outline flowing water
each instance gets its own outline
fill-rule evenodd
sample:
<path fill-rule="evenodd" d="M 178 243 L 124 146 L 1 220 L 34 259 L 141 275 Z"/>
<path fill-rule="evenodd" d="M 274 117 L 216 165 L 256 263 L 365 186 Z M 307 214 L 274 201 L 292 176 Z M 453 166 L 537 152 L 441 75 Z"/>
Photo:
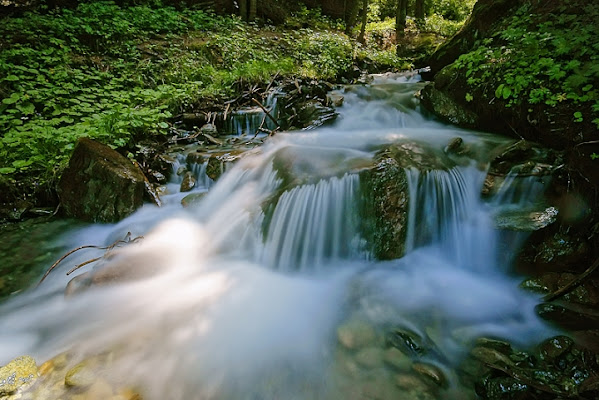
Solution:
<path fill-rule="evenodd" d="M 111 286 L 97 285 L 66 299 L 63 294 L 70 267 L 102 254 L 95 250 L 77 252 L 38 287 L 10 299 L 0 307 L 0 364 L 25 353 L 42 362 L 65 350 L 80 359 L 104 352 L 112 352 L 108 379 L 140 387 L 147 399 L 268 399 L 429 398 L 405 385 L 405 377 L 412 375 L 411 363 L 424 360 L 445 371 L 449 389 L 436 394 L 440 398 L 472 398 L 472 388 L 461 388 L 454 371 L 475 339 L 481 336 L 503 338 L 524 346 L 549 333 L 532 310 L 538 299 L 518 289 L 518 279 L 510 275 L 510 262 L 519 241 L 493 227 L 493 214 L 502 207 L 520 207 L 536 200 L 543 188 L 522 189 L 509 178 L 496 196 L 483 201 L 480 194 L 488 165 L 488 152 L 508 139 L 459 129 L 428 119 L 420 113 L 414 92 L 422 86 L 417 75 L 379 76 L 372 84 L 344 88 L 345 103 L 334 125 L 304 132 L 279 133 L 231 168 L 215 183 L 204 176 L 205 166 L 197 166 L 194 173 L 200 178 L 194 192 L 208 192 L 196 207 L 183 209 L 175 173 L 161 209 L 148 205 L 117 224 L 90 226 L 65 233 L 62 239 L 67 249 L 86 244 L 107 245 L 131 232 L 133 237 L 145 235 L 141 242 L 123 247 L 110 262 L 120 267 L 150 272 L 145 277 Z M 370 164 L 375 152 L 391 142 L 416 141 L 440 152 L 455 136 L 461 136 L 476 156 L 464 165 L 434 171 L 407 170 L 410 207 L 405 257 L 388 262 L 374 260 L 360 231 L 361 182 L 358 172 Z M 426 355 L 405 355 L 404 364 L 392 362 L 384 335 L 398 327 L 435 344 Z"/>

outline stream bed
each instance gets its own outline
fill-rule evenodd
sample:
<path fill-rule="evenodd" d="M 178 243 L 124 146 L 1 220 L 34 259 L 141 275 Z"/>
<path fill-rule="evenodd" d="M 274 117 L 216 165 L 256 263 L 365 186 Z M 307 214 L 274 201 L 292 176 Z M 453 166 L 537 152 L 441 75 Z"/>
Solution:
<path fill-rule="evenodd" d="M 234 164 L 215 182 L 206 177 L 202 165 L 188 166 L 198 177 L 193 193 L 201 195 L 190 207 L 181 207 L 180 177 L 173 173 L 161 208 L 148 204 L 119 223 L 77 226 L 54 236 L 52 255 L 58 243 L 66 250 L 89 244 L 107 246 L 128 235 L 144 238 L 119 249 L 109 258 L 85 266 L 68 277 L 66 271 L 103 253 L 95 249 L 81 250 L 64 261 L 41 285 L 12 296 L 0 304 L 0 365 L 20 355 L 32 355 L 39 363 L 67 353 L 67 369 L 83 361 L 93 366 L 95 376 L 113 387 L 132 387 L 146 399 L 475 399 L 475 390 L 461 379 L 458 368 L 479 337 L 491 337 L 525 347 L 556 333 L 535 315 L 539 297 L 520 289 L 511 265 L 525 234 L 495 228 L 498 213 L 533 207 L 541 200 L 546 182 L 536 177 L 506 180 L 494 195 L 480 196 L 494 151 L 513 143 L 511 139 L 449 126 L 422 115 L 415 92 L 423 86 L 417 74 L 376 76 L 369 85 L 349 86 L 338 91 L 345 99 L 335 123 L 310 130 L 278 133 Z M 403 249 L 404 257 L 378 260 L 364 226 L 364 171 L 383 167 L 374 161 L 378 153 L 399 143 L 418 157 L 435 157 L 404 167 L 407 192 L 389 202 L 406 206 L 406 220 L 402 243 L 387 241 L 384 246 Z M 83 389 L 64 388 L 50 372 L 23 394 L 24 398 L 86 398 Z M 103 266 L 124 272 L 108 284 L 91 274 L 69 285 L 72 277 Z M 456 158 L 449 157 L 447 147 L 458 136 L 468 151 Z M 63 295 L 67 284 L 74 288 L 71 296 Z M 174 166 L 174 172 L 185 162 L 183 157 Z"/>

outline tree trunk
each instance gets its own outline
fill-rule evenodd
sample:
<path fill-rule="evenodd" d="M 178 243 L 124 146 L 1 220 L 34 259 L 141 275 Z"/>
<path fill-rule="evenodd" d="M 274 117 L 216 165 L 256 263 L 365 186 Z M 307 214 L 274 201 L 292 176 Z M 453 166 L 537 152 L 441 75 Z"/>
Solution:
<path fill-rule="evenodd" d="M 421 28 L 424 26 L 425 14 L 425 0 L 416 0 L 415 3 L 415 15 L 416 23 L 419 28 Z"/>
<path fill-rule="evenodd" d="M 396 43 L 399 43 L 400 39 L 404 37 L 404 31 L 406 27 L 406 20 L 407 12 L 408 0 L 398 0 L 396 12 Z"/>
<path fill-rule="evenodd" d="M 257 11 L 257 0 L 249 0 L 249 15 L 248 19 L 250 22 L 255 20 L 256 19 Z"/>
<path fill-rule="evenodd" d="M 362 17 L 360 33 L 357 41 L 363 44 L 365 43 L 365 30 L 367 22 L 369 0 L 363 0 L 363 4 Z"/>
<path fill-rule="evenodd" d="M 356 22 L 359 6 L 358 8 L 359 3 L 358 0 L 346 0 L 345 4 L 346 10 L 345 17 L 345 21 L 346 27 L 345 32 L 347 35 L 351 35 L 351 31 L 354 26 Z"/>
<path fill-rule="evenodd" d="M 240 17 L 241 15 L 242 20 L 247 21 L 247 15 L 248 17 L 247 10 L 247 0 L 240 0 L 239 3 Z"/>

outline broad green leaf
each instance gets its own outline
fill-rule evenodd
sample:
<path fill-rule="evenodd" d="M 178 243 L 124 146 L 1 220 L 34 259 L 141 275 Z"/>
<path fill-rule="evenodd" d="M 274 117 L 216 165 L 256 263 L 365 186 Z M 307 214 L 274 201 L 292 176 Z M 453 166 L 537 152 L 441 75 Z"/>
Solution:
<path fill-rule="evenodd" d="M 504 84 L 500 84 L 497 88 L 495 92 L 495 97 L 498 98 L 502 97 L 503 90 L 504 86 Z"/>

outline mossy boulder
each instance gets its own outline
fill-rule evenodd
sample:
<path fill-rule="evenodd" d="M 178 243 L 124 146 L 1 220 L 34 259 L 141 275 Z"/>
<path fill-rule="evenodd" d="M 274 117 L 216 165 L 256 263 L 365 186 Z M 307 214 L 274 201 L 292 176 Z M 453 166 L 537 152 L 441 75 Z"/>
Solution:
<path fill-rule="evenodd" d="M 29 356 L 21 356 L 11 361 L 3 367 L 0 367 L 0 396 L 4 396 L 13 392 L 37 378 L 39 374 L 35 360 Z"/>
<path fill-rule="evenodd" d="M 361 172 L 361 185 L 363 193 L 362 206 L 362 233 L 373 256 L 381 260 L 388 260 L 402 257 L 405 252 L 405 243 L 407 234 L 409 203 L 409 190 L 406 169 L 414 168 L 420 171 L 443 170 L 453 167 L 455 163 L 441 151 L 436 150 L 416 142 L 400 142 L 392 145 L 378 152 L 375 158 L 375 166 Z"/>
<path fill-rule="evenodd" d="M 131 214 L 143 204 L 144 188 L 144 174 L 126 158 L 111 148 L 88 138 L 81 138 L 77 143 L 68 165 L 59 182 L 59 195 L 62 208 L 66 215 L 80 219 L 96 222 L 115 222 Z"/>

